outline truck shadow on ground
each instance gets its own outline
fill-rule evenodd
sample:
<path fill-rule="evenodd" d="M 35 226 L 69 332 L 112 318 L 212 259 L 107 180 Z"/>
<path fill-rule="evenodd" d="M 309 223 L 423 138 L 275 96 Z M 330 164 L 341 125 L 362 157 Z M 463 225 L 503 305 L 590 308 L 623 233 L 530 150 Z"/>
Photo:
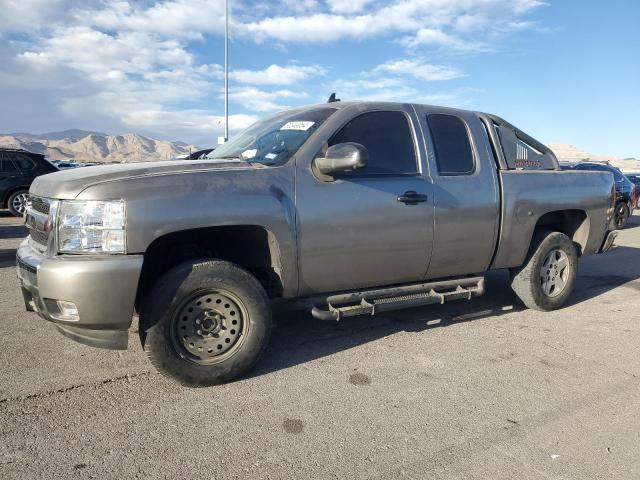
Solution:
<path fill-rule="evenodd" d="M 401 310 L 376 316 L 353 317 L 339 322 L 324 322 L 313 319 L 308 311 L 295 310 L 285 304 L 277 306 L 274 311 L 274 327 L 270 344 L 262 360 L 249 377 L 263 375 L 324 357 L 401 332 L 418 332 L 455 325 L 464 322 L 486 319 L 524 310 L 510 288 L 508 271 L 503 270 L 489 272 L 487 276 L 487 292 L 484 296 L 468 301 L 459 301 L 448 304 Z M 617 247 L 607 254 L 586 257 L 580 261 L 580 268 L 575 291 L 566 306 L 573 305 L 599 296 L 620 286 L 636 296 L 640 291 L 640 249 L 629 247 Z"/>

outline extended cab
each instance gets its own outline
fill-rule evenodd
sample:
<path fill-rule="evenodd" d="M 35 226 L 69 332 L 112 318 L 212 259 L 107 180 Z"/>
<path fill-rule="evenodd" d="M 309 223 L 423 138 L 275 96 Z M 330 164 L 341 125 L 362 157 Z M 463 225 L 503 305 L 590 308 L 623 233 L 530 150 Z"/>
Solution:
<path fill-rule="evenodd" d="M 481 113 L 423 105 L 373 102 L 339 102 L 284 111 L 261 121 L 218 148 L 206 160 L 129 164 L 76 169 L 37 178 L 32 186 L 25 220 L 31 232 L 17 252 L 17 269 L 27 309 L 52 322 L 64 334 L 84 344 L 107 348 L 126 348 L 133 314 L 139 312 L 140 338 L 151 361 L 163 373 L 188 385 L 209 385 L 234 379 L 254 365 L 267 345 L 271 327 L 271 299 L 313 298 L 312 313 L 318 319 L 335 321 L 345 317 L 476 296 L 484 291 L 483 274 L 492 269 L 510 269 L 514 293 L 530 308 L 552 310 L 563 306 L 574 286 L 579 256 L 608 251 L 615 237 L 612 225 L 613 176 L 607 172 L 561 171 L 551 150 L 498 117 Z"/>

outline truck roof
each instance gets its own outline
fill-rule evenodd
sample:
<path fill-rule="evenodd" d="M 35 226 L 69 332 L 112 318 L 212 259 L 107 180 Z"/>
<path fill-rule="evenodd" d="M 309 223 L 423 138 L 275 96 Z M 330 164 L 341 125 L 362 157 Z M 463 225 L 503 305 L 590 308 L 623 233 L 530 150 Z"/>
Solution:
<path fill-rule="evenodd" d="M 387 108 L 391 106 L 406 105 L 404 106 L 417 105 L 451 111 L 451 113 L 459 112 L 460 113 L 464 112 L 469 113 L 482 113 L 463 109 L 427 104 L 423 104 L 415 102 L 402 102 L 382 101 L 360 100 L 349 100 L 345 101 L 339 100 L 329 103 L 322 103 L 303 106 L 291 109 L 294 110 L 300 109 L 301 110 L 315 108 L 326 107 L 340 109 L 355 106 L 362 106 L 370 108 Z"/>

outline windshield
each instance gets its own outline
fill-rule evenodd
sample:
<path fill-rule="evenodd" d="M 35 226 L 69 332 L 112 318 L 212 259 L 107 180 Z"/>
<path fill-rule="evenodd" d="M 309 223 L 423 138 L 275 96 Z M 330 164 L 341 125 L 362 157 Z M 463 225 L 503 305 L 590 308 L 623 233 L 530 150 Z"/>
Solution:
<path fill-rule="evenodd" d="M 283 112 L 258 122 L 217 148 L 206 157 L 211 159 L 236 158 L 247 162 L 268 165 L 280 165 L 286 162 L 335 110 L 334 108 L 321 107 L 317 108 L 291 112 Z"/>

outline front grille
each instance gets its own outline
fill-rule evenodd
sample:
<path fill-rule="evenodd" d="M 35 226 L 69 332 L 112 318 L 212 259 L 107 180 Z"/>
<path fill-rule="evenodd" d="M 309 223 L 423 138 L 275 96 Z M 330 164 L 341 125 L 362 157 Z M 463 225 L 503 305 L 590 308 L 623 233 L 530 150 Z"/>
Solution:
<path fill-rule="evenodd" d="M 56 213 L 52 206 L 52 201 L 44 198 L 32 196 L 25 214 L 25 223 L 29 231 L 30 239 L 34 247 L 41 251 L 45 251 L 49 244 L 50 232 L 52 219 L 50 217 Z"/>
<path fill-rule="evenodd" d="M 30 197 L 31 208 L 35 211 L 47 215 L 50 213 L 50 203 L 45 200 L 41 198 L 37 197 Z"/>

